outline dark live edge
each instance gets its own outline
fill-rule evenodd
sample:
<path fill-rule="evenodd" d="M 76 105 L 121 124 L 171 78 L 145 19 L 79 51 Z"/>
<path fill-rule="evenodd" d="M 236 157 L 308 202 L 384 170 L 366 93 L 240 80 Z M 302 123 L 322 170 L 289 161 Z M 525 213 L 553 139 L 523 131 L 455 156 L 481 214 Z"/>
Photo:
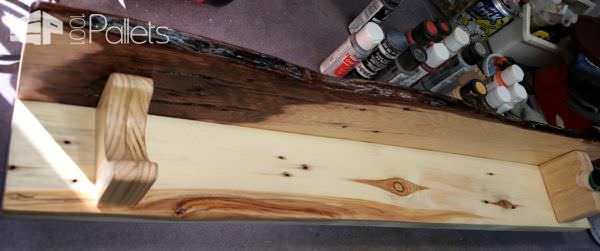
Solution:
<path fill-rule="evenodd" d="M 68 65 L 61 65 L 46 59 L 42 62 L 35 62 L 35 66 L 47 65 L 46 71 L 36 71 L 37 76 L 30 76 L 28 69 L 30 58 L 25 58 L 21 81 L 29 84 L 20 87 L 19 97 L 25 100 L 49 101 L 82 106 L 96 106 L 99 97 L 109 73 L 114 71 L 141 75 L 154 78 L 156 86 L 150 114 L 227 123 L 244 123 L 261 121 L 267 117 L 281 112 L 282 106 L 300 104 L 318 104 L 334 102 L 377 105 L 388 104 L 397 104 L 436 109 L 474 118 L 502 123 L 570 137 L 599 141 L 600 134 L 576 132 L 536 122 L 522 121 L 483 111 L 477 111 L 458 100 L 444 96 L 391 85 L 381 82 L 332 78 L 284 61 L 278 58 L 203 37 L 168 29 L 169 42 L 165 44 L 111 46 L 100 36 L 95 36 L 93 41 L 104 45 L 103 51 L 83 58 Z M 40 2 L 33 10 L 43 10 L 66 22 L 69 17 L 102 13 Z M 104 13 L 110 25 L 122 26 L 124 17 Z M 44 77 L 45 83 L 28 82 L 30 77 Z M 130 19 L 130 26 L 144 24 L 143 21 Z M 62 52 L 46 50 L 58 57 Z M 65 31 L 70 31 L 66 24 Z"/>

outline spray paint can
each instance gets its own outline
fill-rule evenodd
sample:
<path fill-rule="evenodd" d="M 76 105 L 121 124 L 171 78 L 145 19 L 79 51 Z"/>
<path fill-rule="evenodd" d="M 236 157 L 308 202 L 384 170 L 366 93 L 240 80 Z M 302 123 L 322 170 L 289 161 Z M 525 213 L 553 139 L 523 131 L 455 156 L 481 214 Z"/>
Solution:
<path fill-rule="evenodd" d="M 488 38 L 496 32 L 511 22 L 514 16 L 518 15 L 519 9 L 518 1 L 514 0 L 481 0 L 468 8 L 462 13 L 458 15 L 455 20 L 455 24 L 464 26 L 469 32 L 473 41 L 479 41 Z"/>
<path fill-rule="evenodd" d="M 372 0 L 365 8 L 349 25 L 349 32 L 352 34 L 357 32 L 364 26 L 369 22 L 380 24 L 389 17 L 389 16 L 404 0 Z"/>
<path fill-rule="evenodd" d="M 417 67 L 415 71 L 408 74 L 400 75 L 393 78 L 391 82 L 400 85 L 405 86 L 412 87 L 422 78 L 434 70 L 448 60 L 449 56 L 449 53 L 446 47 L 441 43 L 435 43 L 426 49 L 427 59 L 424 63 Z"/>
<path fill-rule="evenodd" d="M 486 46 L 479 42 L 477 42 L 462 50 L 457 56 L 449 60 L 447 64 L 445 64 L 436 72 L 430 74 L 422 79 L 420 84 L 422 85 L 425 90 L 429 90 L 436 93 L 447 94 L 451 92 L 456 86 L 458 79 L 466 72 L 475 68 L 478 68 L 478 63 L 482 61 L 489 53 L 489 51 Z"/>
<path fill-rule="evenodd" d="M 351 72 L 349 77 L 354 77 L 366 79 L 373 79 L 380 72 L 385 69 L 397 58 L 408 49 L 408 43 L 406 35 L 402 32 L 395 30 L 391 30 L 386 33 L 386 37 L 381 44 L 378 45 L 377 49 L 358 65 L 353 72 Z"/>
<path fill-rule="evenodd" d="M 423 48 L 417 47 L 412 47 L 404 53 L 389 67 L 378 76 L 376 80 L 380 81 L 394 83 L 398 83 L 398 80 L 404 79 L 415 73 L 419 66 L 427 61 L 427 52 Z"/>
<path fill-rule="evenodd" d="M 358 32 L 352 35 L 339 47 L 321 63 L 320 68 L 321 73 L 327 75 L 332 76 L 343 77 L 355 68 L 355 66 L 367 57 L 370 53 L 384 38 L 384 34 L 381 28 L 376 24 L 372 22 L 369 22 Z"/>

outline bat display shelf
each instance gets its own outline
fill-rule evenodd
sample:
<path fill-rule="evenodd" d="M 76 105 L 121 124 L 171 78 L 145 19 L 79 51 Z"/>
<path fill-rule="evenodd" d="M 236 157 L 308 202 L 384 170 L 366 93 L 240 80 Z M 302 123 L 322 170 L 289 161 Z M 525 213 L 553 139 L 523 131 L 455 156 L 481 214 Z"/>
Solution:
<path fill-rule="evenodd" d="M 270 56 L 205 38 L 165 29 L 158 44 L 110 44 L 106 38 L 114 39 L 120 34 L 96 32 L 83 44 L 72 44 L 68 19 L 73 16 L 91 16 L 95 12 L 42 3 L 37 9 L 63 22 L 63 33 L 51 35 L 51 44 L 26 44 L 22 60 L 2 208 L 8 214 L 115 216 L 130 218 L 181 220 L 255 220 L 403 226 L 423 226 L 486 229 L 585 229 L 590 227 L 585 217 L 598 212 L 598 195 L 577 182 L 577 178 L 592 170 L 590 160 L 600 157 L 599 135 L 575 132 L 531 122 L 523 122 L 472 109 L 457 100 L 377 82 L 330 78 Z M 105 27 L 132 27 L 145 22 L 105 14 Z M 127 162 L 112 166 L 112 175 L 96 175 L 109 163 Z"/>

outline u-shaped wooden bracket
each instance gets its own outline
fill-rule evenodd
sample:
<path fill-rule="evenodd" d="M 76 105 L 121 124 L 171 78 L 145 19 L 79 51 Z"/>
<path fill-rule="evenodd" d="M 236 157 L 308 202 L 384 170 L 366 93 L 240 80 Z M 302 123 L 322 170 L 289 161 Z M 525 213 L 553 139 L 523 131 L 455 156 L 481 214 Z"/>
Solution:
<path fill-rule="evenodd" d="M 100 99 L 96 112 L 96 186 L 99 193 L 98 206 L 135 206 L 145 195 L 157 178 L 158 167 L 156 163 L 149 161 L 146 150 L 145 135 L 147 116 L 153 91 L 153 83 L 152 79 L 136 76 L 117 73 L 112 73 L 109 78 Z"/>

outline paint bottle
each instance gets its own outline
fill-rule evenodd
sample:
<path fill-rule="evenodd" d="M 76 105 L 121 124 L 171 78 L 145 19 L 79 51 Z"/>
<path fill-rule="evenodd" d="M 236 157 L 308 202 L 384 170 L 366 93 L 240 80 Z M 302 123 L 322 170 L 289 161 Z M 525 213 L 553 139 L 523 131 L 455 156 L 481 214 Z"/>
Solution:
<path fill-rule="evenodd" d="M 393 11 L 397 9 L 399 5 L 404 1 L 402 0 L 372 0 L 365 8 L 349 25 L 349 32 L 352 34 L 357 32 L 365 26 L 369 22 L 373 22 L 379 24 L 386 20 Z"/>
<path fill-rule="evenodd" d="M 498 111 L 499 113 L 503 113 L 513 109 L 515 105 L 528 99 L 528 94 L 526 90 L 521 84 L 517 83 L 508 88 L 509 91 L 511 95 L 511 101 L 503 107 L 502 108 L 504 109 L 499 109 Z"/>
<path fill-rule="evenodd" d="M 498 71 L 492 76 L 488 82 L 487 88 L 488 90 L 499 87 L 510 87 L 515 84 L 521 82 L 524 78 L 524 73 L 522 69 L 517 65 L 513 64 L 502 71 Z"/>
<path fill-rule="evenodd" d="M 463 49 L 457 56 L 452 58 L 437 71 L 428 75 L 419 82 L 423 89 L 442 94 L 448 94 L 456 87 L 458 79 L 466 72 L 478 68 L 478 63 L 485 59 L 489 53 L 489 51 L 486 46 L 479 42 L 477 42 Z M 453 48 L 459 47 L 457 46 Z"/>
<path fill-rule="evenodd" d="M 427 52 L 423 48 L 417 47 L 412 47 L 404 53 L 389 67 L 379 75 L 376 79 L 379 81 L 395 83 L 401 83 L 400 81 L 409 77 L 409 75 L 414 73 L 419 67 L 419 66 L 427 61 Z"/>
<path fill-rule="evenodd" d="M 443 20 L 439 19 L 437 20 L 435 20 L 434 23 L 435 24 L 438 31 L 438 35 L 435 39 L 434 42 L 440 42 L 445 38 L 451 34 L 453 32 L 452 29 L 451 25 L 447 22 Z"/>
<path fill-rule="evenodd" d="M 412 72 L 405 74 L 395 76 L 391 82 L 400 85 L 405 86 L 412 87 L 422 78 L 434 70 L 448 60 L 449 56 L 448 50 L 446 48 L 442 43 L 435 43 L 425 50 L 427 55 L 427 60 Z"/>
<path fill-rule="evenodd" d="M 492 110 L 498 113 L 504 113 L 504 111 L 507 107 L 507 104 L 509 104 L 511 100 L 511 96 L 510 92 L 507 88 L 503 86 L 499 86 L 499 87 L 489 90 L 488 88 L 488 93 L 485 98 L 486 103 L 489 107 Z"/>
<path fill-rule="evenodd" d="M 466 32 L 463 28 L 459 27 L 458 27 L 453 30 L 451 34 L 450 34 L 444 38 L 443 43 L 447 48 L 449 50 L 450 56 L 451 57 L 455 56 L 461 49 L 470 44 L 470 38 L 468 32 Z"/>
<path fill-rule="evenodd" d="M 407 39 L 410 46 L 414 46 L 425 47 L 433 43 L 441 41 L 438 30 L 434 22 L 427 20 L 425 20 L 411 30 L 406 33 Z"/>
<path fill-rule="evenodd" d="M 381 28 L 376 24 L 372 22 L 369 22 L 358 32 L 352 35 L 338 48 L 320 64 L 320 73 L 331 76 L 343 77 L 351 71 L 356 65 L 367 57 L 370 53 L 384 38 L 384 34 Z"/>
<path fill-rule="evenodd" d="M 452 92 L 452 96 L 456 98 L 461 99 L 467 104 L 474 107 L 479 107 L 487 95 L 487 91 L 486 86 L 482 81 L 477 79 L 473 79 L 463 86 L 462 87 L 458 87 Z"/>
<path fill-rule="evenodd" d="M 506 112 L 512 110 L 515 104 L 527 99 L 527 91 L 518 83 L 522 81 L 524 77 L 524 73 L 518 65 L 513 64 L 502 71 L 498 71 L 490 78 L 486 87 L 489 93 L 486 97 L 486 100 L 492 109 L 501 114 Z M 491 96 L 489 95 L 493 93 L 497 94 Z"/>
<path fill-rule="evenodd" d="M 483 74 L 488 77 L 493 76 L 500 67 L 500 65 L 501 65 L 508 61 L 508 59 L 502 55 L 497 53 L 493 53 L 489 55 L 480 63 L 480 68 Z"/>
<path fill-rule="evenodd" d="M 386 37 L 381 44 L 378 45 L 377 49 L 372 53 L 356 67 L 354 71 L 350 73 L 348 77 L 354 78 L 373 79 L 380 72 L 388 67 L 397 58 L 408 49 L 408 43 L 406 35 L 402 32 L 395 30 L 391 30 L 386 33 Z"/>

